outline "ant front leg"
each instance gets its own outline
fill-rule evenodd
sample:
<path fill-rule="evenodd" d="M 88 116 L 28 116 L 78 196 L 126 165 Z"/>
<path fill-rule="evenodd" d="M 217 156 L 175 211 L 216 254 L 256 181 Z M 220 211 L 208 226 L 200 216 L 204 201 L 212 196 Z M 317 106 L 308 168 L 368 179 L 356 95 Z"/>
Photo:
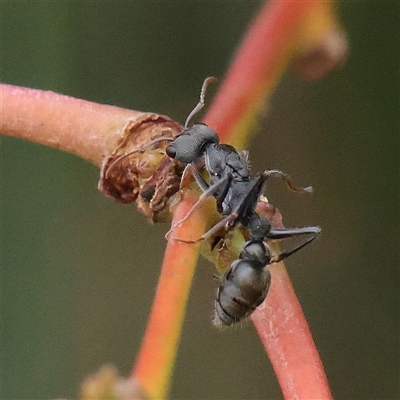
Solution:
<path fill-rule="evenodd" d="M 181 178 L 180 187 L 181 191 L 184 188 L 189 186 L 189 182 L 190 176 L 194 178 L 197 184 L 204 193 L 208 190 L 209 186 L 202 176 L 198 169 L 196 167 L 193 163 L 188 163 L 190 164 L 187 164 L 184 170 Z"/>

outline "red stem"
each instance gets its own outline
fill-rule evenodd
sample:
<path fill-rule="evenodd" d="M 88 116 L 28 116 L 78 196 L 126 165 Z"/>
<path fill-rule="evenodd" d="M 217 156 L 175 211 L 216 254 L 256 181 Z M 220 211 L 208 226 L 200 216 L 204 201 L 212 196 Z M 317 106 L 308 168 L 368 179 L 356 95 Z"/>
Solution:
<path fill-rule="evenodd" d="M 285 399 L 332 399 L 328 382 L 307 322 L 283 263 L 269 266 L 272 277 L 272 284 L 266 301 L 258 307 L 252 316 L 252 320 L 272 363 Z"/>
<path fill-rule="evenodd" d="M 106 151 L 107 142 L 111 142 L 113 137 L 118 138 L 129 119 L 135 119 L 144 113 L 112 106 L 99 104 L 52 92 L 9 85 L 0 84 L 0 101 L 1 107 L 0 130 L 4 134 L 35 142 L 75 154 L 100 166 L 103 156 Z"/>
<path fill-rule="evenodd" d="M 255 101 L 263 90 L 267 92 L 276 81 L 281 67 L 288 64 L 294 56 L 293 47 L 296 40 L 295 34 L 310 12 L 322 12 L 324 22 L 329 20 L 331 9 L 329 3 L 316 1 L 311 2 L 305 1 L 289 2 L 281 0 L 266 3 L 259 13 L 238 50 L 231 67 L 205 119 L 206 123 L 216 129 L 221 138 L 232 143 L 232 132 L 242 119 L 249 114 L 248 108 L 257 104 L 259 100 Z M 278 266 L 271 266 L 272 283 L 270 291 L 265 302 L 252 316 L 252 320 L 263 343 L 275 370 L 285 398 L 312 399 L 332 399 L 323 366 L 304 315 L 283 264 Z M 332 28 L 326 24 L 327 31 Z"/>
<path fill-rule="evenodd" d="M 279 74 L 284 72 L 284 67 L 290 60 L 290 56 L 293 56 L 293 40 L 299 27 L 307 12 L 320 3 L 319 1 L 303 1 L 289 2 L 285 0 L 268 1 L 257 15 L 236 52 L 236 56 L 230 67 L 225 79 L 213 101 L 204 121 L 219 133 L 221 140 L 226 141 L 240 120 L 248 113 L 248 107 L 254 103 L 254 98 L 265 98 L 260 92 L 264 91 L 277 83 Z"/>
<path fill-rule="evenodd" d="M 191 285 L 199 253 L 199 245 L 186 244 L 171 237 L 168 241 L 157 289 L 151 313 L 142 345 L 132 372 L 132 378 L 137 380 L 152 398 L 157 399 L 166 397 L 170 387 L 173 368 L 182 328 L 184 315 Z M 198 212 L 193 213 L 190 220 L 172 231 L 173 237 L 182 238 L 199 237 L 204 232 L 207 219 L 203 215 L 204 209 L 198 208 Z M 194 205 L 198 198 L 198 193 L 187 190 L 184 197 L 177 206 L 174 212 L 172 226 L 182 219 Z"/>

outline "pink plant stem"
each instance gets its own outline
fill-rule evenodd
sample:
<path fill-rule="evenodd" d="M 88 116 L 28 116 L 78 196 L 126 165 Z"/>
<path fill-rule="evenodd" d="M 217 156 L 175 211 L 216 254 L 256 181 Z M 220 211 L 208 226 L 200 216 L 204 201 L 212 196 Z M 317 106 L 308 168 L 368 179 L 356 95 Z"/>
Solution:
<path fill-rule="evenodd" d="M 265 97 L 266 91 L 271 92 L 293 56 L 293 42 L 299 29 L 299 25 L 307 13 L 320 2 L 299 1 L 291 2 L 280 0 L 266 2 L 252 22 L 242 42 L 236 51 L 236 55 L 218 92 L 205 118 L 205 122 L 214 128 L 218 133 L 222 140 L 226 140 L 232 133 L 241 119 L 249 115 L 249 109 Z M 263 107 L 262 103 L 258 106 Z"/>
<path fill-rule="evenodd" d="M 272 277 L 272 284 L 266 301 L 251 315 L 253 322 L 274 368 L 285 399 L 332 399 L 328 382 L 326 378 L 325 372 L 305 317 L 283 263 L 269 266 Z"/>
<path fill-rule="evenodd" d="M 291 63 L 305 52 L 322 41 L 324 37 L 336 27 L 336 20 L 333 10 L 333 2 L 328 0 L 298 1 L 276 0 L 266 2 L 255 17 L 238 48 L 224 80 L 221 85 L 204 119 L 205 123 L 209 125 L 216 131 L 223 142 L 228 142 L 236 146 L 243 145 L 254 125 L 254 120 L 265 107 L 266 102 L 278 83 L 280 78 L 287 70 Z"/>
<path fill-rule="evenodd" d="M 132 373 L 132 378 L 137 380 L 145 391 L 154 399 L 165 398 L 170 388 L 174 364 L 182 328 L 184 314 L 199 252 L 199 245 L 188 244 L 169 238 L 158 284 L 157 290 L 148 324 L 141 348 L 136 360 Z M 201 213 L 194 213 L 191 222 L 173 230 L 173 235 L 177 237 L 188 237 L 188 233 L 198 238 L 204 232 L 206 220 Z M 193 206 L 198 197 L 189 190 L 176 208 L 172 224 L 181 220 Z"/>
<path fill-rule="evenodd" d="M 310 15 L 323 16 L 320 29 L 323 34 L 333 29 L 330 24 L 332 11 L 330 2 L 315 1 L 311 2 L 305 1 L 289 2 L 282 0 L 267 2 L 255 19 L 237 51 L 236 56 L 204 121 L 218 131 L 222 139 L 236 145 L 243 142 L 243 132 L 239 132 L 239 139 L 235 132 L 250 128 L 252 115 L 251 108 L 262 106 L 260 101 L 269 93 L 288 64 L 295 55 L 294 48 L 300 29 Z M 251 318 L 269 356 L 286 399 L 328 399 L 332 398 L 324 369 L 303 312 L 295 294 L 284 266 L 281 262 L 278 266 L 271 266 L 272 284 L 266 300 L 256 311 Z"/>
<path fill-rule="evenodd" d="M 5 134 L 45 145 L 75 154 L 100 166 L 108 142 L 112 143 L 112 139 L 118 137 L 129 119 L 135 119 L 142 113 L 117 107 L 99 104 L 48 91 L 38 90 L 4 84 L 0 84 L 0 131 Z"/>

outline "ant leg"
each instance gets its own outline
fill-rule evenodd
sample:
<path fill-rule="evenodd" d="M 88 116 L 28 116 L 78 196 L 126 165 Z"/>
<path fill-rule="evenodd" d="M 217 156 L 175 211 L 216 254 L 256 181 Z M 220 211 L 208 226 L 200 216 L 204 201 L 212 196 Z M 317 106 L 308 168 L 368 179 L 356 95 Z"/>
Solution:
<path fill-rule="evenodd" d="M 260 175 L 253 180 L 251 188 L 249 190 L 238 203 L 237 205 L 228 216 L 225 217 L 206 232 L 202 236 L 195 240 L 189 241 L 176 238 L 174 239 L 187 243 L 197 243 L 210 237 L 221 229 L 225 228 L 228 231 L 234 228 L 235 226 L 242 217 L 245 211 L 245 208 L 255 201 L 251 197 L 255 195 L 255 199 L 257 199 L 260 191 L 266 178 L 262 175 Z M 221 182 L 226 181 L 227 187 L 231 181 L 229 176 L 222 179 L 208 189 L 208 191 L 212 189 Z M 200 197 L 198 202 L 194 205 L 187 215 L 183 220 L 186 220 L 188 216 L 197 205 L 206 192 L 204 192 Z M 182 222 L 181 220 L 166 234 L 169 236 L 171 232 L 176 226 Z"/>
<path fill-rule="evenodd" d="M 156 138 L 148 142 L 139 148 L 137 149 L 122 155 L 116 158 L 107 168 L 104 175 L 105 179 L 108 179 L 109 172 L 111 171 L 118 162 L 131 155 L 138 152 L 143 152 L 148 148 L 157 143 L 161 141 L 172 141 L 175 139 L 170 137 L 165 136 L 161 136 L 161 137 Z"/>
<path fill-rule="evenodd" d="M 309 234 L 316 236 L 322 231 L 319 227 L 304 227 L 302 228 L 291 228 L 275 229 L 271 229 L 265 237 L 268 239 L 275 240 L 285 239 L 287 238 Z"/>
<path fill-rule="evenodd" d="M 296 236 L 311 235 L 311 237 L 307 238 L 296 245 L 290 249 L 284 251 L 277 256 L 271 260 L 271 263 L 279 262 L 293 254 L 299 250 L 304 247 L 315 239 L 322 230 L 318 227 L 304 227 L 302 228 L 293 228 L 275 229 L 271 229 L 266 238 L 269 239 L 276 240 L 288 238 Z"/>
<path fill-rule="evenodd" d="M 290 249 L 286 250 L 282 252 L 277 256 L 271 259 L 270 263 L 276 263 L 281 261 L 288 257 L 307 245 L 314 240 L 317 236 L 317 234 L 314 234 L 314 235 L 297 244 L 297 245 Z"/>
<path fill-rule="evenodd" d="M 312 188 L 311 186 L 305 187 L 307 188 L 296 187 L 293 185 L 291 180 L 289 176 L 281 171 L 277 170 L 267 170 L 265 171 L 264 171 L 263 175 L 266 179 L 270 177 L 278 178 L 284 181 L 289 189 L 294 192 L 301 193 L 312 193 Z"/>
<path fill-rule="evenodd" d="M 187 186 L 187 182 L 191 175 L 192 176 L 193 176 L 197 184 L 203 192 L 207 191 L 209 189 L 209 185 L 208 184 L 203 178 L 196 166 L 191 163 L 187 164 L 184 170 L 181 178 L 180 189 L 181 189 Z"/>
<path fill-rule="evenodd" d="M 180 226 L 191 216 L 194 211 L 203 200 L 211 196 L 218 190 L 222 187 L 222 188 L 226 185 L 230 183 L 230 176 L 222 178 L 221 179 L 211 186 L 208 186 L 206 190 L 202 193 L 197 201 L 189 211 L 184 218 L 183 218 L 175 224 L 171 228 L 165 235 L 165 236 L 167 240 L 170 236 L 173 230 Z M 194 243 L 192 242 L 187 242 L 190 243 Z M 183 241 L 184 243 L 184 240 L 180 240 Z"/>
<path fill-rule="evenodd" d="M 184 127 L 187 128 L 190 121 L 193 117 L 195 115 L 203 108 L 205 103 L 204 102 L 206 91 L 207 88 L 209 84 L 218 80 L 214 77 L 209 77 L 204 80 L 201 90 L 199 103 L 198 103 L 195 107 L 190 113 L 186 119 Z"/>
<path fill-rule="evenodd" d="M 264 181 L 264 178 L 261 174 L 252 181 L 252 185 L 248 191 L 240 200 L 236 206 L 231 212 L 230 214 L 226 216 L 198 239 L 195 241 L 190 242 L 192 243 L 196 243 L 210 237 L 215 233 L 217 233 L 220 229 L 224 228 L 228 231 L 234 228 L 239 222 L 243 223 L 242 218 L 246 211 L 246 209 L 254 203 L 258 197 Z M 222 202 L 230 185 L 231 179 L 228 180 L 227 185 L 221 193 L 226 193 L 220 200 L 217 197 L 217 205 L 219 201 Z M 255 195 L 254 199 L 251 198 Z"/>
<path fill-rule="evenodd" d="M 233 214 L 230 214 L 224 218 L 216 224 L 209 230 L 197 239 L 195 240 L 187 240 L 173 237 L 173 239 L 182 242 L 190 244 L 193 244 L 198 243 L 210 237 L 221 229 L 224 228 L 228 230 L 232 228 L 230 227 L 226 228 L 228 224 L 232 222 L 238 217 Z M 172 230 L 167 233 L 169 233 L 173 230 L 171 229 Z"/>

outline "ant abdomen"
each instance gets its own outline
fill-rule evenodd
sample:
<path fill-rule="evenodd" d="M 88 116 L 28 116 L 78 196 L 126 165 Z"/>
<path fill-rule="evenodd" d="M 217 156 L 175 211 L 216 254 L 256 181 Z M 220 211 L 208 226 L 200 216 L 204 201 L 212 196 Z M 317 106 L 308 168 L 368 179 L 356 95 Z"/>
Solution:
<path fill-rule="evenodd" d="M 238 322 L 250 316 L 254 311 L 264 300 L 268 292 L 271 279 L 270 274 L 266 266 L 270 262 L 269 252 L 262 241 L 258 240 L 253 240 L 246 243 L 239 259 L 233 262 L 230 267 L 222 277 L 220 285 L 218 289 L 215 305 L 215 314 L 213 322 L 216 326 L 230 325 Z"/>

